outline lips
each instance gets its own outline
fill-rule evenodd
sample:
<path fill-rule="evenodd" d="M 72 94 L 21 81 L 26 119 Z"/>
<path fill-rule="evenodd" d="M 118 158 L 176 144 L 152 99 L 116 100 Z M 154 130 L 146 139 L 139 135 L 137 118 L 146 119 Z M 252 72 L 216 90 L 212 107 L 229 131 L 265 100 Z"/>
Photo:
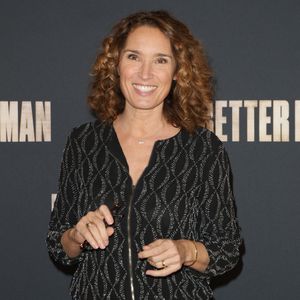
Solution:
<path fill-rule="evenodd" d="M 142 93 L 149 93 L 155 90 L 158 87 L 155 85 L 147 85 L 137 84 L 133 83 L 132 85 L 134 88 Z"/>

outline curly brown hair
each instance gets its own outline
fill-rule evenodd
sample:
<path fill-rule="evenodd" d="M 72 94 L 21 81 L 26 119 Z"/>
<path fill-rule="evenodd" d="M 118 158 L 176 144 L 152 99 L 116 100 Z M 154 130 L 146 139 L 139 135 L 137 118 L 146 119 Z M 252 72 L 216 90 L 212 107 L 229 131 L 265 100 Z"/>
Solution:
<path fill-rule="evenodd" d="M 91 84 L 91 89 L 88 99 L 89 106 L 100 119 L 108 122 L 112 122 L 123 112 L 125 105 L 125 100 L 120 89 L 119 77 L 117 69 L 121 52 L 125 45 L 128 35 L 136 28 L 142 26 L 149 26 L 157 28 L 169 38 L 174 56 L 176 61 L 176 81 L 173 81 L 170 92 L 164 102 L 163 112 L 167 121 L 177 127 L 183 128 L 192 133 L 199 126 L 210 127 L 212 105 L 212 101 L 214 92 L 213 85 L 213 75 L 202 46 L 199 41 L 194 38 L 186 25 L 174 18 L 167 11 L 151 11 L 149 12 L 141 12 L 135 13 L 123 19 L 113 27 L 112 33 L 103 40 L 101 53 L 97 57 L 91 73 L 93 77 Z"/>

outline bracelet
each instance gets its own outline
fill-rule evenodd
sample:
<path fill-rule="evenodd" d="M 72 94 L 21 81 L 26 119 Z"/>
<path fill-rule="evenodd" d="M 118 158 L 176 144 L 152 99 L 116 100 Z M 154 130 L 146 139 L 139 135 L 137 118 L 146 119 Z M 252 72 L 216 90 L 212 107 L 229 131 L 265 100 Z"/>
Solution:
<path fill-rule="evenodd" d="M 191 242 L 193 243 L 194 247 L 195 258 L 194 259 L 189 265 L 184 265 L 188 267 L 192 266 L 197 260 L 198 258 L 198 250 L 196 244 L 196 243 L 193 239 Z"/>

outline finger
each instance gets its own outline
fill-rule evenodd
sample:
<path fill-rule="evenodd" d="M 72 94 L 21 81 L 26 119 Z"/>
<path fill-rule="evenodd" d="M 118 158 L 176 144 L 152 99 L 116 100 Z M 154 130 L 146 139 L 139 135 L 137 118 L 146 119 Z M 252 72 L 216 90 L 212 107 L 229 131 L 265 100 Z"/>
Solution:
<path fill-rule="evenodd" d="M 162 252 L 167 251 L 159 247 L 155 247 L 157 248 L 154 248 L 147 250 L 142 251 L 138 253 L 138 257 L 141 259 L 150 258 L 151 256 L 151 258 L 162 254 Z"/>
<path fill-rule="evenodd" d="M 155 267 L 159 269 L 164 268 L 164 267 L 176 264 L 181 266 L 182 262 L 181 264 L 180 256 L 179 254 L 169 250 L 167 251 L 166 251 L 160 255 L 152 257 L 151 257 L 147 259 L 148 263 Z"/>
<path fill-rule="evenodd" d="M 109 242 L 109 238 L 114 232 L 114 228 L 106 225 L 101 218 L 94 216 L 93 219 L 93 224 L 96 224 L 97 228 L 99 232 L 95 232 L 96 236 L 93 237 L 95 237 L 97 241 L 101 241 L 104 245 L 105 246 L 107 246 Z M 101 249 L 103 247 L 99 245 Z"/>
<path fill-rule="evenodd" d="M 90 211 L 79 221 L 78 226 L 80 226 L 82 234 L 85 235 L 86 239 L 92 246 L 95 249 L 99 248 L 99 247 L 103 249 L 104 245 L 104 243 L 102 239 L 101 240 L 100 228 L 102 223 L 103 225 L 101 226 L 105 227 L 105 225 L 102 218 L 95 213 L 94 211 Z M 92 245 L 89 240 L 90 239 L 91 239 L 91 235 L 94 241 Z M 95 247 L 95 242 L 97 246 L 96 248 Z"/>
<path fill-rule="evenodd" d="M 104 222 L 104 217 L 100 211 L 98 210 L 88 212 L 85 216 L 81 218 L 79 222 L 77 223 L 76 228 L 83 238 L 95 249 L 99 248 L 104 249 L 108 244 L 108 237 L 115 231 L 111 228 L 107 232 L 106 225 Z"/>
<path fill-rule="evenodd" d="M 82 224 L 81 222 L 76 225 L 76 229 L 81 235 L 94 249 L 98 249 L 99 247 L 97 242 L 94 238 L 90 231 L 88 229 L 86 224 L 88 223 Z"/>
<path fill-rule="evenodd" d="M 91 223 L 96 225 L 96 228 L 91 227 L 90 230 L 97 229 L 97 230 L 92 231 L 92 235 L 93 234 L 95 239 L 97 240 L 100 248 L 103 249 L 108 245 L 109 241 L 109 236 L 113 234 L 114 230 L 112 227 L 107 227 L 106 223 L 104 223 L 103 219 L 98 217 L 99 216 L 94 215 L 93 218 L 93 223 Z"/>
<path fill-rule="evenodd" d="M 161 269 L 166 267 L 165 261 L 161 261 L 155 262 L 150 259 L 147 260 L 147 261 L 149 264 L 157 269 Z"/>
<path fill-rule="evenodd" d="M 114 220 L 110 210 L 106 205 L 101 205 L 98 209 L 98 210 L 103 217 L 105 221 L 108 225 L 112 225 L 114 222 Z"/>
<path fill-rule="evenodd" d="M 164 277 L 169 275 L 179 270 L 179 268 L 173 265 L 173 267 L 171 264 L 171 266 L 163 268 L 164 269 L 154 270 L 148 270 L 146 271 L 146 275 L 147 275 L 155 277 Z"/>
<path fill-rule="evenodd" d="M 85 229 L 84 234 L 79 233 L 79 231 L 77 231 L 81 238 L 81 243 L 82 243 L 86 240 L 94 249 L 98 249 L 99 247 L 102 249 L 103 249 L 108 246 L 108 242 L 106 243 L 104 239 L 98 234 L 100 233 L 94 230 L 97 226 L 94 223 L 90 222 L 88 226 L 89 227 Z M 107 236 L 111 236 L 114 232 L 114 230 L 112 227 L 108 227 L 106 228 L 107 234 Z"/>
<path fill-rule="evenodd" d="M 108 245 L 108 237 L 105 225 L 103 221 L 99 221 L 99 219 L 97 223 L 93 222 L 92 221 L 88 227 L 88 228 L 90 232 L 93 236 L 97 243 L 100 248 L 103 249 Z"/>
<path fill-rule="evenodd" d="M 166 241 L 168 240 L 165 239 L 158 239 L 146 245 L 143 246 L 146 247 L 153 248 L 159 246 Z"/>
<path fill-rule="evenodd" d="M 106 228 L 108 236 L 110 237 L 114 232 L 114 228 L 112 227 L 108 227 Z"/>
<path fill-rule="evenodd" d="M 146 249 L 144 246 L 143 250 L 138 253 L 138 257 L 141 259 L 152 257 L 159 255 L 168 250 L 168 248 L 166 245 L 167 243 L 163 241 L 160 240 L 160 242 L 154 242 L 148 245 L 147 245 Z"/>
<path fill-rule="evenodd" d="M 175 261 L 180 262 L 181 260 L 180 254 L 179 253 L 177 249 L 178 248 L 172 247 L 174 248 L 170 248 L 163 252 L 157 255 L 155 255 L 149 258 L 154 262 L 165 261 L 167 259 L 171 259 L 172 257 L 172 261 Z"/>
<path fill-rule="evenodd" d="M 167 251 L 166 251 L 161 254 L 156 256 L 152 256 L 147 259 L 148 262 L 152 265 L 156 267 L 158 266 L 156 265 L 160 266 L 157 268 L 160 268 L 161 264 L 162 261 L 166 261 L 166 258 L 167 260 L 170 256 L 170 253 Z"/>
<path fill-rule="evenodd" d="M 160 262 L 163 267 L 166 268 L 173 266 L 175 266 L 179 268 L 183 267 L 182 266 L 181 262 L 180 261 L 179 256 L 177 257 L 173 257 L 167 258 L 163 260 Z"/>

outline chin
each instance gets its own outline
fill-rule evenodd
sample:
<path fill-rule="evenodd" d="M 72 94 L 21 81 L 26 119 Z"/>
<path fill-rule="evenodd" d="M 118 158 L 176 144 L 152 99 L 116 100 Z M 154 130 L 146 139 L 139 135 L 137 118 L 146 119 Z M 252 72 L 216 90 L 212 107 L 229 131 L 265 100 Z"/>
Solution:
<path fill-rule="evenodd" d="M 158 108 L 161 106 L 162 109 L 162 103 L 155 104 L 145 103 L 133 103 L 135 104 L 130 104 L 133 108 L 143 110 L 150 110 Z"/>

